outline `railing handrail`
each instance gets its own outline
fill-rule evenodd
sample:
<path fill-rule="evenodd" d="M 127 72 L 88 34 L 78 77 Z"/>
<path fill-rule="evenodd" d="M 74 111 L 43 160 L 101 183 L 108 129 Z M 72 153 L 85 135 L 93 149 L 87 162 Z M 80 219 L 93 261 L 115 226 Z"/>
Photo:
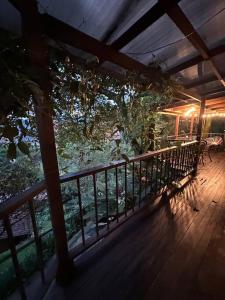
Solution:
<path fill-rule="evenodd" d="M 46 189 L 46 184 L 44 180 L 43 180 L 24 191 L 20 194 L 10 198 L 6 201 L 0 204 L 0 220 L 3 219 L 27 202 L 42 192 Z M 107 164 L 103 164 L 90 168 L 84 169 L 80 171 L 74 173 L 70 173 L 66 175 L 60 176 L 60 183 L 68 182 L 73 180 L 79 178 L 92 175 L 103 171 L 111 169 L 125 165 L 127 162 L 125 159 L 117 161 L 113 161 Z M 183 143 L 179 146 L 175 146 L 164 148 L 159 150 L 153 151 L 143 154 L 129 158 L 129 162 L 135 162 L 153 157 L 180 147 L 186 147 L 193 144 L 197 144 L 197 141 L 192 141 L 187 143 Z"/>
<path fill-rule="evenodd" d="M 199 141 L 181 142 L 177 145 L 139 155 L 81 170 L 77 172 L 68 174 L 60 177 L 60 183 L 68 182 L 72 185 L 67 188 L 62 187 L 63 205 L 59 210 L 64 214 L 63 236 L 60 232 L 55 237 L 54 232 L 57 222 L 57 215 L 51 221 L 51 209 L 48 205 L 47 198 L 47 184 L 43 181 L 37 183 L 18 195 L 12 197 L 0 205 L 0 219 L 1 237 L 6 238 L 9 246 L 9 251 L 1 262 L 1 267 L 7 268 L 7 262 L 13 263 L 14 271 L 7 280 L 7 284 L 19 287 L 22 298 L 26 295 L 27 283 L 27 276 L 30 276 L 30 272 L 40 272 L 41 280 L 41 285 L 46 284 L 46 262 L 52 259 L 55 263 L 54 254 L 58 255 L 54 247 L 56 239 L 60 243 L 62 237 L 66 237 L 69 254 L 71 260 L 76 257 L 120 226 L 148 203 L 153 202 L 156 198 L 167 194 L 173 182 L 187 179 L 196 172 L 198 148 Z M 31 268 L 26 268 L 26 258 L 30 253 L 33 264 Z M 37 256 L 32 255 L 34 248 Z M 21 237 L 18 242 L 16 236 Z M 3 289 L 4 293 L 8 291 Z"/>
<path fill-rule="evenodd" d="M 210 135 L 208 134 L 212 134 L 215 135 L 213 134 L 223 135 L 225 132 L 225 131 L 223 132 L 202 132 L 202 135 L 206 135 L 206 134 Z M 178 135 L 178 137 L 183 136 L 190 136 L 190 134 L 188 131 L 187 133 L 183 133 Z M 174 133 L 173 135 L 169 135 L 165 138 L 169 138 L 174 137 L 176 136 Z M 193 131 L 192 136 L 194 136 L 198 133 L 194 132 Z"/>

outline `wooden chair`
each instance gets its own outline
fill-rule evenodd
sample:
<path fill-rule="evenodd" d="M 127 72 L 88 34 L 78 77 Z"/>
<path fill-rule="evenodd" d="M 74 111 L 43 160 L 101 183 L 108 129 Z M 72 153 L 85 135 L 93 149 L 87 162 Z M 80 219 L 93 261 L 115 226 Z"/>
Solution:
<path fill-rule="evenodd" d="M 223 138 L 220 136 L 216 136 L 212 137 L 209 137 L 204 140 L 207 142 L 207 146 L 209 154 L 211 153 L 209 152 L 215 151 L 219 151 L 220 148 L 223 144 Z"/>
<path fill-rule="evenodd" d="M 204 157 L 206 154 L 209 158 L 211 163 L 212 161 L 210 150 L 211 150 L 210 148 L 210 144 L 209 146 L 206 140 L 202 140 L 200 143 L 199 152 L 199 162 L 201 161 L 204 166 Z"/>

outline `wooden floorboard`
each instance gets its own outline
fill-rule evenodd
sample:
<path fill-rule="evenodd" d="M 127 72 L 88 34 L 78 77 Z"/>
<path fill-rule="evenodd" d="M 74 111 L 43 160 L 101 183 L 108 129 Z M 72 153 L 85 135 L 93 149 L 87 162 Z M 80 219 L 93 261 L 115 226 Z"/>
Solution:
<path fill-rule="evenodd" d="M 76 267 L 76 274 L 71 284 L 64 288 L 60 288 L 54 283 L 46 296 L 44 300 L 55 299 L 74 299 L 109 300 L 113 299 L 124 300 L 130 299 L 137 300 L 146 299 L 166 300 L 170 299 L 187 300 L 225 300 L 225 153 L 216 153 L 213 157 L 213 162 L 206 161 L 204 166 L 200 166 L 199 175 L 181 193 L 162 205 L 160 209 L 152 215 L 147 208 L 130 220 L 88 252 L 75 261 Z"/>

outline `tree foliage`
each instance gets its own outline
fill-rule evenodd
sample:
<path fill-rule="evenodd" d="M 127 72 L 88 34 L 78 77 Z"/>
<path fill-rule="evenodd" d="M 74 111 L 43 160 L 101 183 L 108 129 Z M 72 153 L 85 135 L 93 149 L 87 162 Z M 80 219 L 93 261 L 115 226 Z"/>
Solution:
<path fill-rule="evenodd" d="M 1 147 L 0 152 L 0 203 L 4 201 L 9 198 L 9 197 L 19 193 L 28 188 L 33 184 L 41 179 L 42 179 L 42 172 L 40 160 L 40 156 L 38 155 L 38 151 L 33 149 L 31 157 L 25 155 L 21 155 L 23 154 L 18 152 L 17 159 L 11 160 L 6 159 L 6 147 Z"/>
<path fill-rule="evenodd" d="M 168 103 L 172 96 L 176 85 L 169 80 L 168 76 L 163 74 L 153 86 L 151 80 L 142 74 L 130 73 L 122 80 L 115 79 L 105 74 L 100 74 L 92 63 L 81 67 L 74 63 L 67 57 L 63 56 L 61 51 L 57 49 L 50 49 L 51 62 L 50 66 L 51 78 L 53 85 L 51 96 L 54 110 L 54 120 L 59 151 L 63 154 L 63 148 L 66 143 L 75 142 L 84 143 L 88 142 L 95 147 L 99 147 L 119 129 L 125 141 L 131 145 L 136 153 L 142 153 L 149 148 L 154 136 L 154 126 L 157 115 L 153 112 L 164 103 Z M 27 52 L 21 40 L 9 33 L 2 32 L 0 42 L 0 78 L 1 82 L 0 95 L 1 112 L 0 117 L 0 135 L 8 145 L 8 159 L 16 158 L 17 149 L 29 155 L 27 136 L 32 137 L 32 142 L 36 141 L 37 131 L 36 133 L 34 106 L 35 97 L 29 85 L 37 85 L 37 76 L 29 65 Z"/>

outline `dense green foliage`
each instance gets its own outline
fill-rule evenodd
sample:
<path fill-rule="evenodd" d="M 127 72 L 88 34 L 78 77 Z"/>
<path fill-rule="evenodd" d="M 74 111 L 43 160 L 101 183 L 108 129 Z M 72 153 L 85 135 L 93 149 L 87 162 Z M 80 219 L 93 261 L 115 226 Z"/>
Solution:
<path fill-rule="evenodd" d="M 149 147 L 153 136 L 156 114 L 151 112 L 170 100 L 176 86 L 170 81 L 166 75 L 162 75 L 157 84 L 152 85 L 151 80 L 140 74 L 127 73 L 126 79 L 120 81 L 107 75 L 96 72 L 93 63 L 81 68 L 71 62 L 69 58 L 61 56 L 59 50 L 50 50 L 50 71 L 53 88 L 50 96 L 54 107 L 56 131 L 59 147 L 67 142 L 89 142 L 94 145 L 104 144 L 106 140 L 114 131 L 119 130 L 123 135 L 124 140 L 132 146 L 134 151 L 138 153 L 146 151 Z M 24 154 L 29 154 L 27 136 L 32 137 L 32 142 L 36 141 L 37 134 L 35 125 L 34 110 L 35 96 L 31 85 L 38 89 L 38 77 L 36 72 L 29 66 L 28 53 L 19 39 L 3 31 L 0 41 L 0 77 L 1 82 L 0 95 L 0 106 L 1 110 L 0 121 L 0 133 L 8 147 L 8 158 L 15 158 L 17 146 Z M 155 71 L 158 75 L 158 67 Z M 59 137 L 63 135 L 63 141 Z"/>
<path fill-rule="evenodd" d="M 22 191 L 26 189 L 36 182 L 42 179 L 41 163 L 40 156 L 37 150 L 33 149 L 30 156 L 24 155 L 18 152 L 17 159 L 13 160 L 7 160 L 6 155 L 7 150 L 5 146 L 2 145 L 0 148 L 0 202 L 4 200 L 13 195 L 17 194 Z"/>

